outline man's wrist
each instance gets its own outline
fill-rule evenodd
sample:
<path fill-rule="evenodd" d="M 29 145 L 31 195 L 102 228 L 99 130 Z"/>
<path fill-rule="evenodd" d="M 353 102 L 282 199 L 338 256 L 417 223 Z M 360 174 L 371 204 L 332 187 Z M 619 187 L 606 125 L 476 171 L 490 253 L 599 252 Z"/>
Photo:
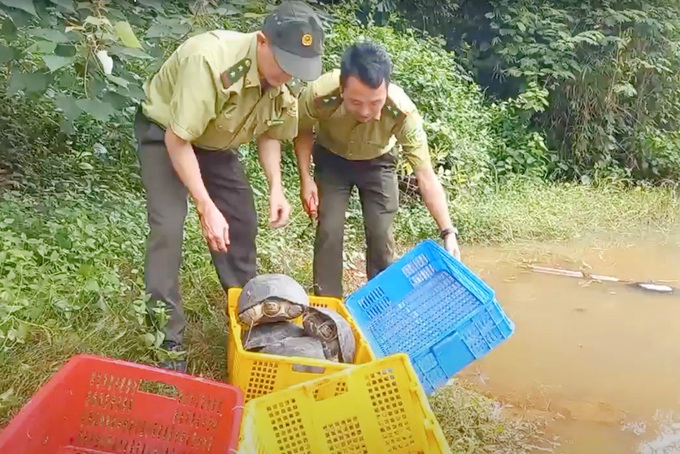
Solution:
<path fill-rule="evenodd" d="M 456 227 L 452 226 L 444 229 L 440 229 L 439 233 L 439 237 L 443 240 L 447 238 L 450 235 L 458 235 L 458 231 Z"/>
<path fill-rule="evenodd" d="M 209 197 L 207 198 L 202 198 L 200 199 L 194 198 L 194 204 L 199 215 L 203 215 L 207 210 L 210 205 L 214 203 L 213 202 Z"/>

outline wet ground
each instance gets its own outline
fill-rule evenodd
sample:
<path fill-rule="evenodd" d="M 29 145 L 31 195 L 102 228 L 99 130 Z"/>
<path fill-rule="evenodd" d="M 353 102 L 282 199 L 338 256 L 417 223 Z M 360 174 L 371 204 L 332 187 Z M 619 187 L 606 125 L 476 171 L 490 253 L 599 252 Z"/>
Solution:
<path fill-rule="evenodd" d="M 516 323 L 516 332 L 508 341 L 459 374 L 475 384 L 478 390 L 514 407 L 513 411 L 526 418 L 548 419 L 548 433 L 559 438 L 554 453 L 634 453 L 653 454 L 680 453 L 680 294 L 668 295 L 649 292 L 615 283 L 590 283 L 578 278 L 540 274 L 522 269 L 523 262 L 574 269 L 589 266 L 594 273 L 638 280 L 678 280 L 672 284 L 680 289 L 680 238 L 657 238 L 603 240 L 555 245 L 519 244 L 501 248 L 464 248 L 464 261 L 496 290 L 497 296 L 507 314 Z"/>

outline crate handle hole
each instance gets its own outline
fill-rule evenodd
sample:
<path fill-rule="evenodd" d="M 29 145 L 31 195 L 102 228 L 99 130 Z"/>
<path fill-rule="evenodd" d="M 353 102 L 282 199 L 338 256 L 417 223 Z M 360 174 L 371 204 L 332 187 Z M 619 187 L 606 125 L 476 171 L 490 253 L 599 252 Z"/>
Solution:
<path fill-rule="evenodd" d="M 293 364 L 292 366 L 292 370 L 296 372 L 323 374 L 325 371 L 325 367 L 318 366 L 314 366 L 298 364 Z"/>
<path fill-rule="evenodd" d="M 343 395 L 348 392 L 348 384 L 344 381 L 333 381 L 329 382 L 326 382 L 322 384 L 315 387 L 313 393 L 314 398 L 316 402 L 332 399 Z"/>
<path fill-rule="evenodd" d="M 166 383 L 158 381 L 148 380 L 143 380 L 140 382 L 138 390 L 146 393 L 159 395 L 171 398 L 177 398 L 180 393 L 178 389 L 173 385 Z"/>

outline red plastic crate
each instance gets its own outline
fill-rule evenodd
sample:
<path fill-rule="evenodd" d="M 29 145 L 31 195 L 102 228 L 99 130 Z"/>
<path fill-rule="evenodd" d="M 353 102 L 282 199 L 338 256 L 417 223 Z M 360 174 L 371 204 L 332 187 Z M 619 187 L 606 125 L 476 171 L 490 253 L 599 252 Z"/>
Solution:
<path fill-rule="evenodd" d="M 171 371 L 133 363 L 90 355 L 79 355 L 74 357 L 47 382 L 0 433 L 0 453 L 43 454 L 47 453 L 70 454 L 109 454 L 113 453 L 138 454 L 222 454 L 236 452 L 243 410 L 243 392 L 237 387 Z M 173 391 L 167 395 L 163 387 Z M 156 387 L 152 393 L 146 387 Z"/>

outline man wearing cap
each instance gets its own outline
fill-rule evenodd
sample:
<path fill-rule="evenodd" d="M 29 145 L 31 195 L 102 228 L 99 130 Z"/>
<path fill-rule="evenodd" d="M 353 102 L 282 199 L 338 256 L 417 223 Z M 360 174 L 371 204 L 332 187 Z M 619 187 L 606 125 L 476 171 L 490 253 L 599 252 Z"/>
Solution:
<path fill-rule="evenodd" d="M 256 274 L 256 245 L 257 219 L 252 190 L 237 154 L 239 146 L 255 139 L 260 162 L 269 184 L 270 226 L 277 228 L 287 224 L 290 210 L 282 189 L 280 162 L 281 152 L 280 141 L 293 139 L 297 133 L 297 98 L 302 80 L 313 80 L 321 75 L 324 32 L 317 16 L 305 3 L 295 1 L 282 3 L 265 21 L 261 30 L 251 33 L 221 30 L 210 31 L 190 38 L 180 45 L 144 87 L 146 98 L 137 114 L 135 127 L 143 183 L 146 191 L 147 215 L 149 226 L 145 264 L 145 286 L 151 297 L 150 308 L 157 301 L 164 302 L 169 312 L 163 349 L 181 351 L 186 322 L 179 287 L 179 270 L 182 257 L 183 226 L 187 212 L 187 194 L 192 197 L 222 288 L 241 287 Z M 186 370 L 186 360 L 162 362 L 162 367 Z"/>
<path fill-rule="evenodd" d="M 304 208 L 311 217 L 318 217 L 314 248 L 313 269 L 314 291 L 317 295 L 342 297 L 343 252 L 343 234 L 346 210 L 352 188 L 357 187 L 362 208 L 367 246 L 366 271 L 368 280 L 387 267 L 394 259 L 393 223 L 398 207 L 398 186 L 396 168 L 396 147 L 400 146 L 417 179 L 424 202 L 437 224 L 445 249 L 460 260 L 460 252 L 456 237 L 457 232 L 449 216 L 445 193 L 432 168 L 423 121 L 415 105 L 401 88 L 390 81 L 391 63 L 388 54 L 373 42 L 361 42 L 349 47 L 344 54 L 340 68 L 326 73 L 305 87 L 299 97 L 299 129 L 295 147 L 301 182 L 301 197 Z M 314 163 L 314 176 L 309 172 L 312 159 Z"/>

